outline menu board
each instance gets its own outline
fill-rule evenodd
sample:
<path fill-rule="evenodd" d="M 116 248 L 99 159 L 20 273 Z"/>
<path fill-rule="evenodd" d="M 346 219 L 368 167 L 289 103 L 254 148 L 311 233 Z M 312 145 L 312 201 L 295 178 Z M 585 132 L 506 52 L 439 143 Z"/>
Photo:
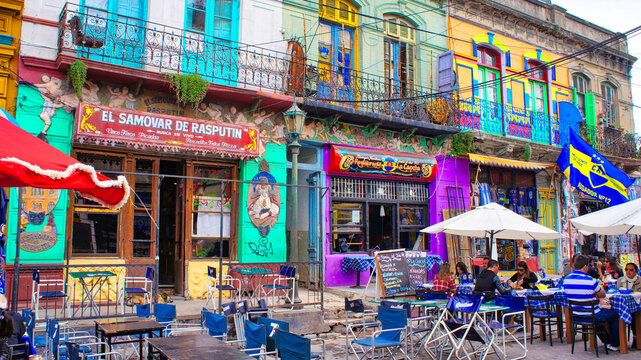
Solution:
<path fill-rule="evenodd" d="M 400 248 L 400 250 L 380 251 L 375 254 L 375 258 L 380 285 L 383 297 L 405 294 L 411 292 L 414 288 L 410 285 L 409 274 L 409 268 L 405 250 Z"/>
<path fill-rule="evenodd" d="M 409 251 L 409 250 L 405 252 L 408 265 L 408 271 L 409 283 L 412 288 L 416 289 L 418 285 L 424 285 L 427 281 L 427 253 L 423 251 Z"/>

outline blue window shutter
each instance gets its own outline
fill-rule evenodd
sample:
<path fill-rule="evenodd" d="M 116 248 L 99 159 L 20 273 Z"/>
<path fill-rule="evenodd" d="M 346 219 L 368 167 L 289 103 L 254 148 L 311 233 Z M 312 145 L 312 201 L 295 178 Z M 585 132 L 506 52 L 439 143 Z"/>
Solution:
<path fill-rule="evenodd" d="M 553 114 L 556 115 L 557 115 L 557 101 L 555 100 L 553 100 L 552 103 Z"/>
<path fill-rule="evenodd" d="M 506 67 L 511 67 L 511 52 L 509 51 L 507 51 L 505 55 L 506 61 Z"/>
<path fill-rule="evenodd" d="M 474 80 L 472 81 L 473 85 L 473 95 L 474 97 L 478 97 L 479 95 L 479 88 L 478 84 L 479 84 L 478 80 Z"/>
<path fill-rule="evenodd" d="M 551 76 L 553 81 L 556 81 L 556 67 L 554 66 L 552 66 L 551 71 Z"/>
<path fill-rule="evenodd" d="M 455 84 L 456 80 L 454 77 L 454 66 L 453 51 L 449 51 L 438 55 L 438 89 L 440 92 L 451 91 L 455 88 Z"/>
<path fill-rule="evenodd" d="M 528 66 L 526 57 L 524 55 L 523 58 L 523 62 L 524 70 L 528 70 Z"/>
<path fill-rule="evenodd" d="M 472 44 L 472 49 L 473 55 L 474 57 L 478 57 L 477 50 L 477 45 L 475 41 L 473 39 Z"/>
<path fill-rule="evenodd" d="M 507 103 L 509 104 L 513 104 L 512 99 L 512 91 L 511 89 L 507 89 Z"/>

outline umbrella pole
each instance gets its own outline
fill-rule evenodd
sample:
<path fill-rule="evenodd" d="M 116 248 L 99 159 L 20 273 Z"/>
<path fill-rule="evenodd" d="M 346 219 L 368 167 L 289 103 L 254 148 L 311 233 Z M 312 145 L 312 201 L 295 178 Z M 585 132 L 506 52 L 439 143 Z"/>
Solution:
<path fill-rule="evenodd" d="M 12 284 L 11 301 L 11 309 L 14 313 L 17 311 L 19 280 L 20 265 L 19 261 L 20 249 L 21 225 L 21 214 L 22 192 L 22 188 L 17 188 L 18 198 L 17 203 L 18 207 L 17 216 L 16 246 L 14 264 L 13 280 Z"/>

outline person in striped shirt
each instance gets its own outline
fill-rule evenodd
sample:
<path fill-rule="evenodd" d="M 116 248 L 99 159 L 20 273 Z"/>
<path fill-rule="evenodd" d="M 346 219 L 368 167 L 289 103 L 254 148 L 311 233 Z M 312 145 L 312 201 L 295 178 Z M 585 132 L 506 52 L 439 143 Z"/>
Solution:
<path fill-rule="evenodd" d="M 602 289 L 597 280 L 587 275 L 590 260 L 587 256 L 579 255 L 574 260 L 574 271 L 570 274 L 566 276 L 563 282 L 564 291 L 568 300 L 579 301 L 587 301 L 605 297 L 605 291 Z M 619 351 L 619 330 L 618 328 L 619 316 L 614 309 L 604 309 L 598 307 L 594 310 L 597 321 L 606 322 L 608 326 L 609 334 L 608 340 L 606 345 L 610 350 Z M 590 307 L 587 306 L 578 308 L 574 315 L 590 315 Z M 605 339 L 600 339 L 605 343 Z"/>

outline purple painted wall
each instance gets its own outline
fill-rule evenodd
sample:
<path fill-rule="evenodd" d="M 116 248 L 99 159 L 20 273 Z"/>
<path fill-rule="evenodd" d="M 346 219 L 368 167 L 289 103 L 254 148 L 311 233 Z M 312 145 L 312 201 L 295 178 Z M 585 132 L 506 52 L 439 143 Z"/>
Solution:
<path fill-rule="evenodd" d="M 443 221 L 443 214 L 442 210 L 449 208 L 447 192 L 447 186 L 461 187 L 463 192 L 464 208 L 466 211 L 469 207 L 470 195 L 469 159 L 454 157 L 439 158 L 438 165 L 438 173 L 436 179 L 430 184 L 429 189 L 431 197 L 429 201 L 430 219 L 430 224 L 434 224 Z M 445 234 L 431 234 L 431 253 L 440 255 L 443 261 L 447 261 L 447 248 Z"/>

